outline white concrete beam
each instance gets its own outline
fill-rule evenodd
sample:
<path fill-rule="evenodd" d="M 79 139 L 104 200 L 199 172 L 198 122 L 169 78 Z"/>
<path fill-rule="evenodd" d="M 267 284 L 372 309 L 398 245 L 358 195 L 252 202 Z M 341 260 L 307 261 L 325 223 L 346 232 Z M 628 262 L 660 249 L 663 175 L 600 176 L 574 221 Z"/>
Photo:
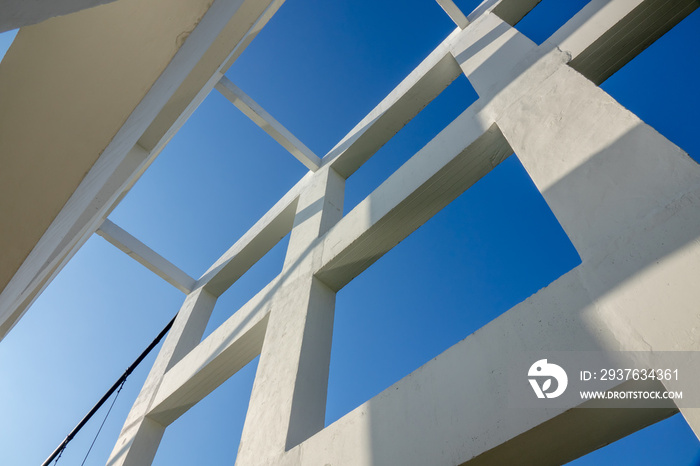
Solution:
<path fill-rule="evenodd" d="M 483 3 L 486 4 L 490 4 L 488 8 L 501 19 L 509 25 L 514 26 L 534 8 L 542 1 L 540 0 L 488 0 Z"/>
<path fill-rule="evenodd" d="M 224 66 L 229 66 L 281 5 L 284 0 L 223 2 L 162 0 L 173 15 L 168 21 L 162 22 L 160 0 L 146 4 L 133 0 L 122 1 L 51 20 L 21 31 L 0 66 L 0 88 L 7 98 L 0 112 L 3 152 L 18 154 L 0 170 L 1 186 L 13 194 L 0 197 L 7 221 L 0 225 L 0 233 L 7 256 L 0 267 L 0 339 L 10 330 L 32 302 L 100 225 L 191 113 L 214 86 Z M 36 114 L 42 114 L 44 135 L 39 141 L 26 134 L 26 130 L 36 124 Z M 177 40 L 183 31 L 192 31 L 185 42 Z M 36 183 L 52 177 L 53 182 L 37 188 Z M 91 40 L 87 50 L 80 38 L 90 36 Z M 152 44 L 145 56 L 142 45 L 145 41 Z M 54 58 L 48 61 L 37 58 L 48 53 Z M 51 81 L 48 85 L 36 76 L 44 76 Z M 32 203 L 28 209 L 18 198 Z M 101 119 L 88 118 L 95 113 L 100 113 Z M 79 147 L 69 141 L 82 140 Z M 142 58 L 143 62 L 134 61 L 134 55 Z M 44 95 L 44 89 L 52 89 L 52 93 Z M 96 94 L 107 100 L 93 99 Z M 114 92 L 101 92 L 108 87 Z"/>
<path fill-rule="evenodd" d="M 106 218 L 96 233 L 138 262 L 184 293 L 189 294 L 194 288 L 195 280 L 179 268 L 144 244 L 136 238 Z"/>
<path fill-rule="evenodd" d="M 496 319 L 346 415 L 286 454 L 283 462 L 265 464 L 304 465 L 330 464 L 339 466 L 385 464 L 418 465 L 490 465 L 518 464 L 561 465 L 677 412 L 677 408 L 640 409 L 622 408 L 617 410 L 556 408 L 526 409 L 509 405 L 509 388 L 512 381 L 512 359 L 517 355 L 533 351 L 600 351 L 615 341 L 602 319 L 590 324 L 591 313 L 602 317 L 602 313 L 586 290 L 579 272 L 574 270 Z"/>
<path fill-rule="evenodd" d="M 359 274 L 477 181 L 513 152 L 498 129 L 482 115 L 475 113 L 475 108 L 469 108 L 395 172 L 332 228 L 323 239 L 323 264 L 315 275 L 331 288 L 337 291 Z"/>
<path fill-rule="evenodd" d="M 189 294 L 186 298 L 160 350 L 152 368 L 127 418 L 114 448 L 106 464 L 110 466 L 139 466 L 151 464 L 165 430 L 165 426 L 147 417 L 150 408 L 162 382 L 164 374 L 185 356 L 200 342 L 210 316 L 216 302 L 216 298 L 201 288 Z"/>
<path fill-rule="evenodd" d="M 510 84 L 482 88 L 483 113 L 495 119 L 582 256 L 583 264 L 352 412 L 282 456 L 286 464 L 494 464 L 508 464 L 515 458 L 535 464 L 561 464 L 677 412 L 675 406 L 654 410 L 619 409 L 612 414 L 603 410 L 511 410 L 505 403 L 508 383 L 504 371 L 511 355 L 526 351 L 647 350 L 699 350 L 700 342 L 690 329 L 697 327 L 695 304 L 700 298 L 696 285 L 700 247 L 696 240 L 700 225 L 700 168 L 680 150 L 623 108 L 605 93 L 566 66 L 566 55 L 556 52 L 547 55 L 521 54 L 525 62 L 504 75 L 509 58 L 530 42 L 514 33 L 490 33 L 501 27 L 493 23 L 481 31 L 500 43 L 491 50 L 498 53 L 492 60 L 482 60 L 476 53 L 461 54 L 468 46 L 456 51 L 468 76 L 498 75 Z M 683 415 L 698 433 L 698 410 L 683 410 Z M 689 379 L 672 389 L 693 390 L 697 382 Z M 546 439 L 562 448 L 542 449 L 535 446 Z M 349 230 L 347 248 L 361 237 Z M 596 422 L 606 422 L 606 430 L 595 429 Z M 379 203 L 378 211 L 389 211 Z"/>
<path fill-rule="evenodd" d="M 530 351 L 699 351 L 696 305 L 700 292 L 695 283 L 699 274 L 700 243 L 696 242 L 700 228 L 700 168 L 689 157 L 583 77 L 566 66 L 566 55 L 554 52 L 543 57 L 531 54 L 522 76 L 508 76 L 513 83 L 483 97 L 484 113 L 492 116 L 581 254 L 582 264 L 430 362 L 284 455 L 285 464 L 459 464 L 492 465 L 526 462 L 530 464 L 562 464 L 677 412 L 677 408 L 604 410 L 567 408 L 532 410 L 508 407 L 508 362 L 512 356 Z M 700 430 L 698 409 L 680 409 L 696 433 Z M 478 65 L 464 63 L 470 73 L 483 65 L 501 73 L 503 63 L 497 59 Z M 698 381 L 691 377 L 668 389 L 694 391 Z M 502 46 L 520 48 L 515 37 Z M 554 447 L 545 449 L 537 447 L 546 441 Z"/>
<path fill-rule="evenodd" d="M 630 61 L 700 6 L 699 0 L 679 0 L 670 2 L 666 0 L 593 0 L 588 4 L 564 26 L 551 37 L 551 42 L 558 45 L 560 49 L 571 53 L 573 60 L 568 64 L 595 83 L 600 84 Z"/>
<path fill-rule="evenodd" d="M 459 34 L 456 30 L 426 58 L 324 157 L 324 164 L 330 164 L 341 176 L 348 178 L 380 148 L 460 75 L 460 69 L 449 52 L 452 42 Z"/>
<path fill-rule="evenodd" d="M 206 396 L 260 354 L 266 330 L 272 300 L 279 289 L 281 281 L 279 275 L 228 319 L 167 372 L 147 416 L 163 425 L 169 425 L 187 410 Z"/>
<path fill-rule="evenodd" d="M 282 275 L 283 288 L 270 303 L 271 311 L 243 432 L 237 460 L 240 464 L 266 464 L 287 450 L 323 429 L 325 414 L 327 388 L 335 299 L 335 293 L 314 277 L 312 273 L 318 266 L 321 259 L 318 249 L 318 238 L 341 218 L 345 180 L 328 166 L 315 173 L 311 182 L 300 198 Z"/>
<path fill-rule="evenodd" d="M 469 22 L 467 18 L 458 6 L 451 0 L 436 0 L 445 12 L 461 30 L 468 26 Z"/>
<path fill-rule="evenodd" d="M 281 145 L 310 170 L 315 171 L 321 166 L 321 159 L 315 154 L 251 98 L 224 76 L 223 75 L 215 87 L 220 92 L 240 110 Z"/>
<path fill-rule="evenodd" d="M 207 270 L 198 281 L 196 287 L 204 287 L 215 296 L 219 296 L 284 237 L 291 231 L 294 221 L 299 196 L 308 183 L 310 178 L 308 174 L 287 193 L 252 227 L 223 255 Z"/>
<path fill-rule="evenodd" d="M 700 273 L 700 168 L 688 156 L 567 65 L 569 55 L 548 46 L 539 48 L 496 16 L 486 12 L 442 46 L 433 63 L 416 72 L 329 154 L 322 168 L 306 177 L 301 192 L 291 194 L 212 267 L 200 284 L 220 275 L 222 287 L 239 276 L 251 259 L 235 262 L 257 235 L 296 205 L 294 224 L 282 274 L 200 345 L 190 331 L 169 363 L 158 363 L 133 411 L 139 435 L 130 435 L 140 465 L 150 458 L 164 427 L 260 352 L 261 356 L 236 464 L 275 465 L 465 464 L 494 465 L 526 461 L 533 464 L 562 464 L 678 411 L 673 403 L 658 409 L 585 410 L 578 399 L 561 408 L 515 409 L 508 405 L 509 373 L 514 356 L 530 351 L 700 351 L 697 327 L 698 277 Z M 579 252 L 582 264 L 327 428 L 323 428 L 335 295 L 336 291 L 503 160 L 513 148 Z M 417 102 L 424 103 L 444 82 L 441 72 L 419 85 L 441 62 L 448 77 L 457 63 L 481 98 L 342 219 L 343 181 L 402 125 L 394 104 L 413 115 L 423 107 L 405 97 L 418 85 Z M 671 390 L 695 390 L 700 380 L 690 370 L 688 379 L 667 384 Z M 696 433 L 700 432 L 700 409 L 680 410 Z M 522 9 L 523 2 L 507 2 Z"/>

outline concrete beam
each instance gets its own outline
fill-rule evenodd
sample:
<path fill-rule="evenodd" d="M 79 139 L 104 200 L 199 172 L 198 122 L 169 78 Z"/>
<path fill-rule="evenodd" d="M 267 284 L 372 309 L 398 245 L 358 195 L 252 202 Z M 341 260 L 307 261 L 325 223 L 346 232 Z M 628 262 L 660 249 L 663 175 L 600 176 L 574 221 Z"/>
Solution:
<path fill-rule="evenodd" d="M 228 78 L 223 75 L 215 87 L 223 95 L 249 118 L 292 154 L 296 158 L 310 170 L 315 171 L 321 166 L 321 159 L 316 155 L 290 132 L 239 88 L 232 83 Z"/>
<path fill-rule="evenodd" d="M 171 137 L 216 83 L 212 78 L 239 55 L 283 1 L 209 1 L 161 0 L 145 3 L 132 0 L 123 0 L 23 28 L 0 65 L 0 92 L 5 98 L 0 109 L 0 151 L 17 155 L 4 161 L 0 176 L 0 208 L 7 219 L 0 227 L 4 260 L 0 267 L 0 339 L 8 332 L 33 301 L 114 208 Z M 41 125 L 43 138 L 32 137 L 31 127 Z M 173 13 L 163 22 L 161 12 L 166 8 Z"/>
<path fill-rule="evenodd" d="M 452 42 L 458 34 L 456 30 L 424 60 L 323 158 L 324 164 L 329 164 L 342 176 L 347 178 L 353 173 L 451 83 L 460 75 L 460 69 L 449 52 Z"/>
<path fill-rule="evenodd" d="M 219 296 L 225 291 L 241 276 L 291 231 L 294 221 L 299 196 L 309 181 L 308 175 L 301 180 L 281 199 L 223 255 L 199 278 L 196 287 L 204 287 L 212 294 Z"/>
<path fill-rule="evenodd" d="M 280 277 L 277 277 L 228 319 L 167 372 L 147 416 L 163 425 L 167 426 L 260 354 L 266 330 L 272 300 L 280 285 Z"/>
<path fill-rule="evenodd" d="M 502 0 L 495 2 L 489 2 L 496 5 L 490 10 L 502 19 L 503 21 L 513 27 L 534 8 L 542 1 L 540 0 Z"/>
<path fill-rule="evenodd" d="M 323 239 L 323 264 L 315 275 L 334 290 L 338 290 L 359 274 L 486 174 L 513 152 L 498 129 L 471 107 L 461 115 L 394 173 L 341 220 Z"/>
<path fill-rule="evenodd" d="M 266 464 L 279 456 L 279 452 L 288 450 L 324 428 L 327 387 L 334 313 L 335 293 L 314 277 L 312 273 L 321 261 L 317 239 L 341 218 L 345 179 L 329 167 L 324 167 L 316 173 L 300 199 L 282 274 L 283 289 L 272 298 L 270 317 L 241 440 L 237 462 L 244 464 Z M 295 368 L 288 371 L 280 368 Z"/>
<path fill-rule="evenodd" d="M 696 304 L 700 299 L 697 278 L 700 274 L 700 167 L 683 152 L 566 64 L 571 56 L 550 44 L 540 48 L 487 9 L 499 2 L 489 2 L 466 30 L 456 32 L 325 158 L 322 168 L 304 178 L 299 192 L 291 192 L 199 281 L 203 287 L 215 277 L 224 290 L 272 240 L 243 253 L 268 228 L 295 207 L 294 224 L 282 273 L 204 342 L 197 344 L 195 331 L 183 337 L 177 357 L 164 344 L 164 363 L 158 361 L 130 418 L 121 437 L 132 441 L 133 461 L 143 464 L 151 459 L 165 423 L 169 423 L 260 352 L 260 359 L 237 459 L 240 465 L 505 464 L 524 460 L 534 464 L 562 464 L 679 411 L 672 402 L 658 409 L 591 409 L 579 400 L 542 410 L 508 406 L 513 360 L 528 352 L 581 351 L 699 351 Z M 335 297 L 335 292 L 503 160 L 514 150 L 579 253 L 583 263 L 328 427 L 323 427 Z M 344 180 L 408 120 L 394 106 L 412 116 L 439 91 L 456 66 L 465 74 L 481 97 L 341 220 Z M 669 390 L 695 390 L 700 380 L 690 369 L 686 379 L 665 384 Z M 680 409 L 694 432 L 700 432 L 700 409 Z M 656 380 L 646 388 L 662 389 Z"/>
<path fill-rule="evenodd" d="M 130 234 L 106 218 L 96 233 L 138 262 L 184 293 L 189 294 L 194 288 L 195 280 L 183 271 Z"/>
<path fill-rule="evenodd" d="M 110 466 L 124 466 L 129 465 L 138 466 L 151 464 L 165 430 L 165 426 L 146 417 L 162 382 L 164 374 L 193 349 L 201 339 L 217 298 L 200 288 L 189 294 L 186 298 L 160 350 L 152 368 L 125 422 L 115 446 L 106 464 Z"/>
<path fill-rule="evenodd" d="M 571 52 L 573 59 L 569 65 L 595 83 L 600 84 L 630 61 L 700 6 L 700 0 L 633 0 L 616 0 L 612 1 L 594 0 L 588 5 L 554 35 L 551 40 L 563 50 Z"/>
<path fill-rule="evenodd" d="M 697 327 L 695 306 L 700 294 L 694 283 L 698 274 L 700 215 L 700 168 L 678 148 L 629 113 L 604 92 L 566 66 L 565 53 L 527 50 L 528 39 L 504 29 L 487 16 L 469 28 L 475 35 L 454 50 L 467 76 L 484 80 L 479 106 L 492 118 L 526 168 L 581 255 L 582 265 L 493 321 L 401 381 L 280 457 L 281 464 L 503 464 L 516 455 L 537 464 L 562 464 L 676 412 L 675 406 L 653 410 L 620 409 L 612 420 L 609 411 L 567 408 L 543 410 L 510 409 L 502 400 L 507 399 L 506 367 L 512 355 L 530 351 L 700 350 L 700 341 L 687 330 Z M 464 53 L 481 35 L 499 41 L 490 49 L 492 59 L 485 61 L 476 53 Z M 700 428 L 698 410 L 680 410 L 697 433 Z M 698 381 L 688 380 L 669 389 L 693 390 Z M 501 78 L 508 84 L 485 86 L 487 74 Z M 579 421 L 606 422 L 604 429 L 578 425 Z M 508 57 L 524 50 L 520 64 L 511 60 L 508 74 Z M 563 448 L 539 449 L 545 439 Z M 349 230 L 349 238 L 339 240 L 351 245 L 358 235 Z"/>
<path fill-rule="evenodd" d="M 455 23 L 460 29 L 466 28 L 469 23 L 468 19 L 457 5 L 451 0 L 437 0 L 437 2 L 442 8 L 445 12 Z"/>
<path fill-rule="evenodd" d="M 350 465 L 392 464 L 413 465 L 491 465 L 514 464 L 561 465 L 677 412 L 675 406 L 655 409 L 586 409 L 586 404 L 554 409 L 526 409 L 510 406 L 507 400 L 512 374 L 512 357 L 529 351 L 599 351 L 615 341 L 603 320 L 591 319 L 591 313 L 602 317 L 576 269 L 482 328 L 284 455 L 283 465 L 313 465 L 317 464 Z"/>

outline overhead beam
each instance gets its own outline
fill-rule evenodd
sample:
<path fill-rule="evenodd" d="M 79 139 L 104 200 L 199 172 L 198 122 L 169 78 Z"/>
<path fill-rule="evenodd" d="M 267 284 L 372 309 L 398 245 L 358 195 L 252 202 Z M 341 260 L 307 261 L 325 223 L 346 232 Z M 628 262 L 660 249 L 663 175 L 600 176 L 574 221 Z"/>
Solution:
<path fill-rule="evenodd" d="M 459 37 L 459 29 L 451 34 L 399 84 L 324 157 L 324 163 L 330 163 L 333 169 L 346 179 L 351 175 L 459 76 L 461 71 L 450 51 L 454 41 Z"/>
<path fill-rule="evenodd" d="M 191 407 L 202 399 L 260 354 L 267 326 L 272 294 L 276 294 L 281 278 L 277 277 L 212 333 L 166 373 L 154 401 L 148 417 L 164 425 L 170 424 Z"/>
<path fill-rule="evenodd" d="M 323 264 L 316 276 L 332 289 L 337 291 L 358 275 L 506 158 L 512 151 L 498 129 L 470 107 L 428 144 L 402 166 L 333 227 L 324 237 Z"/>
<path fill-rule="evenodd" d="M 581 282 L 581 277 L 575 269 L 494 320 L 307 440 L 287 453 L 301 465 L 334 464 L 375 464 L 387 458 L 394 464 L 454 464 L 488 466 L 515 464 L 560 465 L 676 413 L 677 409 L 670 401 L 666 407 L 634 409 L 618 403 L 615 410 L 588 407 L 591 403 L 544 409 L 529 409 L 508 403 L 516 355 L 539 351 L 601 351 L 607 346 L 604 320 L 595 320 L 592 330 L 590 315 L 600 312 L 596 302 L 592 302 Z M 540 448 L 543 443 L 552 444 L 551 448 Z M 358 452 L 367 452 L 359 461 Z"/>
<path fill-rule="evenodd" d="M 96 232 L 98 234 L 129 256 L 184 293 L 189 294 L 194 288 L 195 280 L 186 273 L 154 251 L 149 247 L 108 219 L 105 220 Z"/>
<path fill-rule="evenodd" d="M 276 141 L 281 145 L 310 170 L 315 171 L 321 166 L 321 159 L 259 105 L 226 77 L 222 76 L 215 88 L 230 101 L 249 118 L 272 137 Z"/>
<path fill-rule="evenodd" d="M 496 3 L 495 8 L 493 8 L 492 12 L 499 16 L 503 21 L 512 26 L 514 26 L 534 8 L 539 4 L 541 0 L 501 0 Z"/>
<path fill-rule="evenodd" d="M 0 66 L 0 88 L 7 101 L 0 110 L 0 152 L 17 154 L 0 169 L 0 186 L 13 195 L 0 197 L 0 207 L 7 220 L 0 227 L 0 239 L 6 256 L 0 267 L 0 340 L 14 326 L 29 306 L 101 224 L 215 84 L 223 68 L 231 65 L 284 1 L 240 0 L 235 2 L 198 0 L 161 0 L 146 3 L 135 0 L 124 0 L 60 17 L 21 30 Z M 36 115 L 42 115 L 43 138 L 31 138 L 26 131 L 38 124 Z M 162 22 L 162 2 L 172 14 Z M 99 108 L 100 119 L 91 118 L 89 108 Z M 89 48 L 80 38 L 91 37 Z M 186 42 L 181 31 L 190 31 Z M 18 198 L 30 203 L 29 209 Z"/>
<path fill-rule="evenodd" d="M 573 60 L 568 64 L 595 83 L 600 84 L 611 76 L 700 6 L 700 0 L 655 0 L 633 1 L 625 0 L 605 1 L 599 0 L 590 3 L 564 27 L 553 36 L 554 42 L 561 43 L 560 48 L 572 52 Z"/>
<path fill-rule="evenodd" d="M 459 28 L 462 29 L 466 28 L 469 23 L 468 19 L 457 5 L 451 0 L 436 0 L 437 2 Z"/>
<path fill-rule="evenodd" d="M 197 282 L 196 287 L 204 287 L 215 296 L 219 296 L 224 292 L 241 276 L 291 231 L 293 224 L 299 195 L 310 179 L 308 175 L 301 180 L 284 196 L 224 254 L 204 273 Z"/>

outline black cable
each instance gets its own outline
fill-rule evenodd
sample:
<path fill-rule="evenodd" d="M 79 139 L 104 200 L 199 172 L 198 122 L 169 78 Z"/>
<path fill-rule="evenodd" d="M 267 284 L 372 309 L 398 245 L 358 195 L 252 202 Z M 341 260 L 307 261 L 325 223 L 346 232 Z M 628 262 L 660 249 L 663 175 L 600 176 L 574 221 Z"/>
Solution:
<path fill-rule="evenodd" d="M 89 420 L 96 412 L 122 384 L 125 380 L 167 333 L 173 324 L 176 317 L 174 317 L 163 329 L 159 334 L 136 360 L 131 365 L 113 385 L 90 411 L 68 435 L 54 451 L 42 464 L 42 466 L 48 466 L 56 458 L 60 456 L 67 445 L 78 432 Z"/>
<path fill-rule="evenodd" d="M 54 465 L 58 463 L 59 460 L 62 455 L 62 454 L 65 449 L 65 444 L 58 454 L 56 458 Z"/>
<path fill-rule="evenodd" d="M 125 378 L 119 387 L 113 400 L 93 440 L 80 466 L 84 466 L 85 462 L 87 459 L 101 431 L 115 403 L 117 399 L 119 394 L 123 387 L 126 380 Z"/>

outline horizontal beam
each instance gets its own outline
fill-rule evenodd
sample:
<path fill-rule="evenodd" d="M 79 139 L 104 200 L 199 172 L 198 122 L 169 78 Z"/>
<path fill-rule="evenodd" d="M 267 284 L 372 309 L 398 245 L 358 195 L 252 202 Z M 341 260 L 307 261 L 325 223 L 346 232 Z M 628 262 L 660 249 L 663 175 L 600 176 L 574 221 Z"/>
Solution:
<path fill-rule="evenodd" d="M 222 76 L 220 80 L 214 87 L 249 118 L 272 137 L 276 141 L 286 149 L 296 158 L 308 168 L 315 172 L 321 165 L 321 159 L 314 153 L 266 111 L 226 77 Z"/>
<path fill-rule="evenodd" d="M 455 23 L 460 29 L 466 28 L 469 23 L 468 19 L 457 5 L 451 0 L 437 0 L 437 2 L 442 8 L 445 12 Z"/>
<path fill-rule="evenodd" d="M 224 292 L 251 267 L 291 231 L 294 221 L 299 194 L 307 184 L 310 178 L 308 174 L 289 191 L 224 254 L 207 270 L 197 282 L 196 287 L 203 287 L 215 296 L 219 296 Z"/>
<path fill-rule="evenodd" d="M 527 370 L 520 367 L 521 358 L 528 361 L 527 355 L 559 351 L 605 351 L 609 348 L 619 349 L 619 342 L 608 333 L 605 313 L 609 308 L 591 299 L 580 273 L 575 269 L 467 337 L 312 437 L 288 453 L 299 457 L 301 466 L 321 464 L 373 464 L 379 459 L 391 458 L 391 463 L 406 465 L 436 464 L 489 465 L 518 464 L 561 465 L 678 412 L 671 399 L 664 407 L 635 409 L 622 402 L 616 403 L 616 409 L 587 407 L 592 404 L 573 400 L 565 406 L 526 408 L 512 402 L 514 374 L 522 369 L 524 389 L 529 389 L 525 377 Z M 356 461 L 358 451 L 369 452 L 363 461 Z M 654 382 L 646 389 L 663 390 L 660 383 Z"/>
<path fill-rule="evenodd" d="M 154 251 L 136 238 L 106 218 L 96 232 L 98 234 L 129 256 L 184 293 L 190 293 L 194 288 L 195 280 L 183 271 L 166 259 Z"/>
<path fill-rule="evenodd" d="M 700 6 L 700 0 L 655 0 L 633 1 L 625 0 L 605 1 L 599 0 L 589 4 L 554 36 L 555 43 L 561 42 L 560 49 L 572 52 L 573 60 L 569 63 L 571 67 L 578 71 L 596 84 L 602 83 Z"/>
<path fill-rule="evenodd" d="M 491 124 L 470 108 L 462 114 L 428 144 L 410 159 L 330 230 L 324 237 L 323 263 L 316 276 L 333 289 L 337 291 L 428 220 L 512 153 L 511 149 L 496 126 Z"/>
<path fill-rule="evenodd" d="M 462 73 L 460 67 L 450 53 L 450 49 L 459 31 L 455 31 L 422 62 L 324 157 L 324 163 L 331 163 L 333 168 L 344 178 L 348 178 L 380 148 L 387 142 Z"/>
<path fill-rule="evenodd" d="M 191 407 L 202 399 L 260 354 L 266 330 L 272 297 L 279 285 L 280 280 L 278 276 L 247 303 L 169 370 L 165 375 L 148 416 L 152 419 L 164 425 L 170 424 Z"/>
<path fill-rule="evenodd" d="M 514 26 L 534 8 L 539 4 L 541 0 L 501 0 L 497 2 L 492 2 L 496 6 L 491 10 L 505 22 L 512 26 Z"/>

